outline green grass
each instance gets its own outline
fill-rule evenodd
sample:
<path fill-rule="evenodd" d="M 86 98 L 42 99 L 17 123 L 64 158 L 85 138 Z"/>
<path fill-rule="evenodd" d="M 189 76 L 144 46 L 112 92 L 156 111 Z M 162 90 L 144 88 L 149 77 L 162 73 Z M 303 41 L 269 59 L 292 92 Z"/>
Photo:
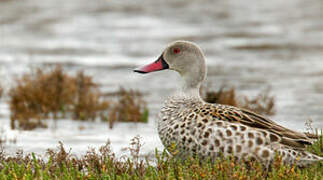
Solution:
<path fill-rule="evenodd" d="M 129 149 L 130 153 L 130 157 L 117 158 L 110 148 L 110 143 L 108 142 L 97 151 L 93 149 L 89 149 L 87 153 L 80 157 L 77 157 L 66 151 L 61 142 L 56 150 L 48 150 L 46 158 L 37 156 L 33 153 L 24 155 L 21 151 L 14 156 L 7 156 L 0 149 L 0 179 L 31 179 L 113 179 L 243 179 L 288 179 L 323 179 L 323 162 L 317 163 L 307 168 L 300 169 L 294 166 L 289 166 L 281 164 L 280 158 L 276 158 L 270 171 L 264 170 L 260 164 L 256 162 L 243 163 L 234 161 L 229 158 L 225 159 L 220 159 L 212 163 L 209 161 L 201 161 L 196 158 L 184 160 L 178 160 L 170 156 L 166 151 L 160 152 L 156 151 L 154 157 L 144 159 L 139 156 L 141 145 L 138 136 L 132 140 Z M 308 150 L 316 153 L 321 156 L 323 155 L 323 137 L 321 137 L 315 144 L 308 148 Z"/>
<path fill-rule="evenodd" d="M 148 123 L 149 116 L 149 112 L 148 108 L 145 108 L 145 109 L 141 116 L 141 122 Z"/>

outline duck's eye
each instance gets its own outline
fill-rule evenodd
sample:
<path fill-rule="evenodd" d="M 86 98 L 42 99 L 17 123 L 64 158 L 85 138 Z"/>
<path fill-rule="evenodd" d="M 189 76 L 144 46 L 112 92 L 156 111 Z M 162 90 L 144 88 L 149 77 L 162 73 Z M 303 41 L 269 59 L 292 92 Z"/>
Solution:
<path fill-rule="evenodd" d="M 180 48 L 174 48 L 173 50 L 174 54 L 176 54 L 180 53 Z"/>

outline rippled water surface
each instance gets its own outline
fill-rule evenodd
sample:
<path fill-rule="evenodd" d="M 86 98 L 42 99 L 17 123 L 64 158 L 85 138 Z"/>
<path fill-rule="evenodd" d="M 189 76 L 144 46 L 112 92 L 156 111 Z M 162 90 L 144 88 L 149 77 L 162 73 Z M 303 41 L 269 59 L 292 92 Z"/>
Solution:
<path fill-rule="evenodd" d="M 7 91 L 13 84 L 13 79 L 34 67 L 60 63 L 71 73 L 84 68 L 86 73 L 94 76 L 94 80 L 102 85 L 102 90 L 106 92 L 116 90 L 120 86 L 137 89 L 147 93 L 145 97 L 151 109 L 150 124 L 119 124 L 111 131 L 105 123 L 86 123 L 63 120 L 58 123 L 56 130 L 14 131 L 9 129 L 9 114 L 6 97 L 1 100 L 1 127 L 8 137 L 17 137 L 17 145 L 7 145 L 7 149 L 12 150 L 23 148 L 27 151 L 35 151 L 42 154 L 47 147 L 56 147 L 58 141 L 62 141 L 75 152 L 84 152 L 88 146 L 97 147 L 110 138 L 113 148 L 117 151 L 128 145 L 130 139 L 138 134 L 143 137 L 144 152 L 152 152 L 155 147 L 162 148 L 155 129 L 156 114 L 161 106 L 161 102 L 178 87 L 180 78 L 176 73 L 168 71 L 145 75 L 135 74 L 131 71 L 134 67 L 153 61 L 158 57 L 165 46 L 171 41 L 181 39 L 193 41 L 199 44 L 207 56 L 208 72 L 208 81 L 215 89 L 224 84 L 236 87 L 239 94 L 253 96 L 267 87 L 271 87 L 271 92 L 276 98 L 276 114 L 271 118 L 281 124 L 297 130 L 304 130 L 305 120 L 312 118 L 314 127 L 323 128 L 323 2 L 319 0 L 283 0 L 263 1 L 249 0 L 245 1 L 181 0 L 152 1 L 146 0 L 97 0 L 93 1 L 83 0 L 0 0 L 0 76 Z M 85 126 L 85 130 L 79 130 L 78 126 Z"/>

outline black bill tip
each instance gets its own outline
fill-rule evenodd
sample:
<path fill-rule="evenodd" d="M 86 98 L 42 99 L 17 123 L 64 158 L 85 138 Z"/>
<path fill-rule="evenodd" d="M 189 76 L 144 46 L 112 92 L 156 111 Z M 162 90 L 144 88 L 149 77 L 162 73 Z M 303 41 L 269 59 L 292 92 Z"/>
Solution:
<path fill-rule="evenodd" d="M 143 74 L 149 73 L 147 72 L 135 69 L 132 71 Z"/>

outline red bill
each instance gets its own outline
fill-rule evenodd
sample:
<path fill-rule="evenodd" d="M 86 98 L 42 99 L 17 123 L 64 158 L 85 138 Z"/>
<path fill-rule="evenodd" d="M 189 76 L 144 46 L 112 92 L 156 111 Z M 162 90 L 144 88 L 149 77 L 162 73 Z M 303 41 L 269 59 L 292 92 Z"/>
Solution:
<path fill-rule="evenodd" d="M 146 73 L 168 69 L 169 67 L 165 60 L 164 59 L 162 54 L 156 61 L 150 64 L 135 69 L 134 72 L 142 73 Z"/>

